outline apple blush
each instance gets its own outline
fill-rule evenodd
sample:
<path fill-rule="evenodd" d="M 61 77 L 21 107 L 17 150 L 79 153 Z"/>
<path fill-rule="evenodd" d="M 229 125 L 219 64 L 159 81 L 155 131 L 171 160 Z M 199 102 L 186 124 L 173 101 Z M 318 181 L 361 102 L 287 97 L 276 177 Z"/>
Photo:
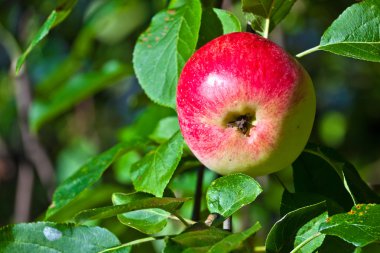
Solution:
<path fill-rule="evenodd" d="M 274 43 L 264 38 L 254 34 L 243 32 L 238 32 L 221 36 L 211 41 L 195 52 L 185 65 L 179 79 L 177 91 L 177 109 L 180 127 L 185 140 L 194 155 L 208 168 L 222 175 L 239 172 L 254 176 L 265 175 L 286 168 L 299 156 L 306 144 L 312 128 L 316 107 L 316 101 L 312 82 L 308 74 L 300 64 L 280 47 Z"/>

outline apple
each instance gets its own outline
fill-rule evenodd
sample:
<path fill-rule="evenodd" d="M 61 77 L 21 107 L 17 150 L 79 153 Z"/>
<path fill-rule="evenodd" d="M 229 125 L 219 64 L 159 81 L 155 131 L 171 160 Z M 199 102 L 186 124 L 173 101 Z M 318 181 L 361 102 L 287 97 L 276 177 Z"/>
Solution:
<path fill-rule="evenodd" d="M 239 172 L 254 176 L 265 175 L 286 168 L 299 156 L 307 142 L 313 125 L 316 107 L 316 100 L 312 82 L 308 74 L 300 64 L 280 47 L 274 43 L 264 38 L 254 34 L 243 32 L 238 32 L 221 36 L 209 42 L 195 52 L 185 65 L 179 79 L 177 91 L 177 109 L 180 128 L 186 142 L 193 153 L 206 167 L 222 175 Z"/>

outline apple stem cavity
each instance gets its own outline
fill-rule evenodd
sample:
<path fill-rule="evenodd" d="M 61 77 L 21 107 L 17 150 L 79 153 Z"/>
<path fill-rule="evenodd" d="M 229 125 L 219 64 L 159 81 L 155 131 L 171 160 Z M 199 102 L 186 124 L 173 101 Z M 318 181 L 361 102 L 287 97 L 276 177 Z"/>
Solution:
<path fill-rule="evenodd" d="M 252 124 L 253 120 L 253 116 L 252 115 L 248 113 L 248 114 L 238 116 L 236 119 L 227 123 L 227 127 L 236 127 L 238 131 L 244 135 L 249 137 L 249 133 L 251 128 L 255 126 Z"/>

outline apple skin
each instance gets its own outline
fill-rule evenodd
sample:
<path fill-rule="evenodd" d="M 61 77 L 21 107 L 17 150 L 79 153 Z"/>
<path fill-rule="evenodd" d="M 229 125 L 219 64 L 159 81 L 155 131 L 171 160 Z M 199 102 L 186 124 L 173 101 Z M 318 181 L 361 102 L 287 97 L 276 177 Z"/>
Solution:
<path fill-rule="evenodd" d="M 193 153 L 206 167 L 222 175 L 239 172 L 254 176 L 265 175 L 286 168 L 299 156 L 306 144 L 312 130 L 316 107 L 316 100 L 312 82 L 308 74 L 299 63 L 276 44 L 264 38 L 254 34 L 243 32 L 238 32 L 221 36 L 211 41 L 195 52 L 185 65 L 179 79 L 177 91 L 177 109 L 180 128 L 186 142 Z M 243 115 L 249 115 L 250 128 L 247 133 L 230 125 Z"/>

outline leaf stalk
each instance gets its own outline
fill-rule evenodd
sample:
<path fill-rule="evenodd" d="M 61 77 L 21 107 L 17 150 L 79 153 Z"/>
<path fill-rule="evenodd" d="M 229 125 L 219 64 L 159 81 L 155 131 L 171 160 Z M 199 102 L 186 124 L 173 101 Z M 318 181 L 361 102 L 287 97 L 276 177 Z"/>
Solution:
<path fill-rule="evenodd" d="M 310 54 L 316 51 L 320 50 L 320 45 L 319 45 L 317 46 L 316 46 L 300 53 L 295 56 L 298 58 L 300 58 L 308 54 Z"/>
<path fill-rule="evenodd" d="M 311 236 L 305 240 L 292 250 L 290 253 L 295 253 L 311 241 L 316 238 L 322 235 L 322 233 L 318 232 L 317 233 Z"/>

